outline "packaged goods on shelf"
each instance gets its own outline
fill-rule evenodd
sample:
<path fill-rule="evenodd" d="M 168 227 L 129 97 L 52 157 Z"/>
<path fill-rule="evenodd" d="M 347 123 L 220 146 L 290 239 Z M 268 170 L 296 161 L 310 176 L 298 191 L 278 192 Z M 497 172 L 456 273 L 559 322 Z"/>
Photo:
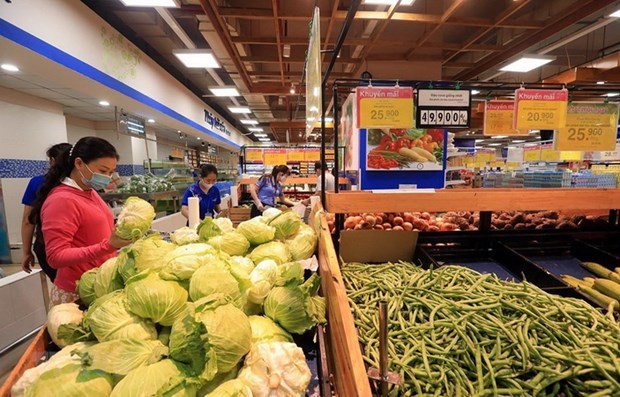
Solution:
<path fill-rule="evenodd" d="M 620 165 L 616 164 L 606 165 L 600 164 L 592 165 L 591 170 L 594 174 L 608 174 L 613 175 L 616 179 L 616 185 L 620 187 Z"/>
<path fill-rule="evenodd" d="M 572 186 L 576 187 L 580 187 L 615 188 L 617 185 L 617 176 L 613 174 L 609 173 L 598 174 L 588 171 L 581 171 L 583 172 L 574 173 L 572 176 Z"/>

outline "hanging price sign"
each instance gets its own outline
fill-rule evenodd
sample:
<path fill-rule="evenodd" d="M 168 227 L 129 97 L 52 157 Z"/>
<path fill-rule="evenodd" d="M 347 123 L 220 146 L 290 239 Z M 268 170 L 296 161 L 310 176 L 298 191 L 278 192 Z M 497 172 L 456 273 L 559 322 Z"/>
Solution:
<path fill-rule="evenodd" d="M 560 152 L 556 150 L 553 149 L 551 145 L 546 145 L 542 147 L 541 146 L 540 155 L 540 159 L 541 161 L 552 162 L 556 162 L 560 161 Z"/>
<path fill-rule="evenodd" d="M 529 131 L 525 130 L 521 131 L 514 129 L 514 113 L 515 105 L 514 101 L 498 100 L 491 101 L 487 101 L 485 105 L 483 134 L 488 136 L 495 135 L 506 135 L 511 136 L 524 135 L 528 135 Z"/>
<path fill-rule="evenodd" d="M 471 111 L 471 94 L 469 90 L 451 90 L 429 89 L 417 89 L 417 95 L 416 118 L 416 128 L 469 128 Z"/>
<path fill-rule="evenodd" d="M 313 162 L 320 161 L 320 150 L 318 149 L 306 149 L 304 152 L 304 161 L 309 162 Z"/>
<path fill-rule="evenodd" d="M 287 155 L 287 161 L 290 162 L 303 162 L 305 159 L 305 155 L 303 151 L 301 150 L 288 150 Z"/>
<path fill-rule="evenodd" d="M 524 153 L 523 158 L 525 162 L 536 162 L 541 160 L 541 150 L 540 146 L 529 146 L 524 148 Z"/>
<path fill-rule="evenodd" d="M 517 89 L 515 92 L 515 108 L 514 129 L 528 131 L 534 129 L 556 130 L 565 126 L 568 98 L 568 90 L 564 90 Z"/>
<path fill-rule="evenodd" d="M 245 152 L 245 161 L 248 163 L 262 163 L 263 161 L 263 149 L 246 149 Z"/>
<path fill-rule="evenodd" d="M 618 104 L 593 103 L 583 102 L 573 102 L 568 106 L 566 126 L 557 131 L 555 137 L 554 142 L 556 149 L 561 150 L 596 151 L 610 151 L 615 150 L 618 124 Z"/>
<path fill-rule="evenodd" d="M 286 149 L 265 149 L 263 155 L 264 164 L 267 165 L 274 166 L 279 165 L 286 164 L 287 158 L 287 154 Z"/>
<path fill-rule="evenodd" d="M 356 94 L 358 112 L 357 125 L 358 128 L 401 128 L 403 129 L 412 128 L 414 124 L 413 119 L 414 110 L 413 95 L 413 89 L 409 87 L 357 87 Z"/>

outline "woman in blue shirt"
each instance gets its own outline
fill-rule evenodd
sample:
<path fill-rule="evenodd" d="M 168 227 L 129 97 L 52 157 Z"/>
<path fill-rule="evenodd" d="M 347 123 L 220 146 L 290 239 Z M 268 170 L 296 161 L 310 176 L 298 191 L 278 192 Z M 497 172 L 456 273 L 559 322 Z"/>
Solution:
<path fill-rule="evenodd" d="M 251 211 L 251 216 L 254 217 L 260 215 L 267 208 L 276 206 L 278 199 L 282 203 L 288 206 L 293 206 L 294 204 L 285 198 L 283 194 L 282 185 L 291 172 L 286 165 L 279 165 L 274 167 L 271 174 L 265 174 L 257 181 L 256 185 L 252 185 L 250 191 L 254 204 Z"/>
<path fill-rule="evenodd" d="M 188 187 L 184 194 L 181 202 L 182 206 L 181 211 L 182 215 L 188 218 L 188 201 L 189 197 L 199 197 L 199 211 L 200 219 L 204 219 L 206 216 L 213 217 L 215 216 L 215 212 L 220 212 L 220 207 L 221 199 L 219 190 L 215 185 L 217 178 L 217 169 L 214 165 L 208 164 L 201 165 L 199 180 Z"/>

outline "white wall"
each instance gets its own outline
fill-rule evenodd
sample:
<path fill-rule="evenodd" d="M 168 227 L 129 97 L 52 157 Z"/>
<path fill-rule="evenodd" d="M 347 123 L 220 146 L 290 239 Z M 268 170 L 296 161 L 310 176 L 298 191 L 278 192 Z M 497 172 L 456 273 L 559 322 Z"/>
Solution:
<path fill-rule="evenodd" d="M 0 87 L 0 123 L 1 129 L 0 160 L 9 159 L 35 160 L 46 161 L 45 152 L 50 146 L 67 141 L 67 133 L 65 117 L 61 105 L 12 90 Z M 20 232 L 23 207 L 20 202 L 27 185 L 29 178 L 2 177 L 1 179 L 10 243 L 15 244 L 21 243 L 21 237 Z M 12 169 L 4 172 L 12 173 L 18 170 Z"/>

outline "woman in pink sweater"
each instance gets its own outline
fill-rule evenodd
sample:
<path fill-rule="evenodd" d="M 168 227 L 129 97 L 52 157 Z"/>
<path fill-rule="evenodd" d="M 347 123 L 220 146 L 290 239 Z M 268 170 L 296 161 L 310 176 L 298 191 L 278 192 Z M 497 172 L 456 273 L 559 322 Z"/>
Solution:
<path fill-rule="evenodd" d="M 58 270 L 57 275 L 50 293 L 50 300 L 52 305 L 74 301 L 79 298 L 76 292 L 76 283 L 84 272 L 100 265 L 115 254 L 118 249 L 127 245 L 131 242 L 120 239 L 113 233 L 114 225 L 112 213 L 97 192 L 109 184 L 119 157 L 113 145 L 103 139 L 95 137 L 86 137 L 79 140 L 71 149 L 64 152 L 48 172 L 44 183 L 40 189 L 29 221 L 34 222 L 40 217 L 47 258 L 50 266 Z"/>

